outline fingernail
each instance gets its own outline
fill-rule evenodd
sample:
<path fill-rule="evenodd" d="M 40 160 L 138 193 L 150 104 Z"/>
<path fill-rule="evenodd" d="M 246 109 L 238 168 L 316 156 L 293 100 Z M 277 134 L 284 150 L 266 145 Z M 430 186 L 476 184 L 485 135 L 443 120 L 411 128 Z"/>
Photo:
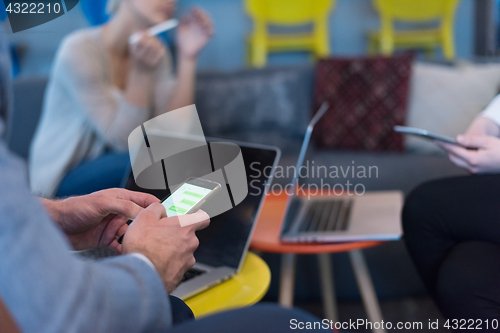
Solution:
<path fill-rule="evenodd" d="M 209 219 L 211 217 L 206 212 L 200 209 L 198 212 L 199 212 L 202 216 L 203 214 L 205 219 Z"/>
<path fill-rule="evenodd" d="M 181 226 L 182 227 L 194 224 L 210 219 L 209 215 L 204 211 L 199 209 L 196 213 L 187 215 L 182 215 L 178 216 L 178 219 Z"/>

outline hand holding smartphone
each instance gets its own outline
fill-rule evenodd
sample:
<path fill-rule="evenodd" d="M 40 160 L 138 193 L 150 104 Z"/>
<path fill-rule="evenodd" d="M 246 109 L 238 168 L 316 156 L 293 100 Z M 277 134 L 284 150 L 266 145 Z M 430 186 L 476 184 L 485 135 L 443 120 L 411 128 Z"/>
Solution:
<path fill-rule="evenodd" d="M 165 208 L 168 217 L 176 216 L 194 213 L 199 210 L 204 203 L 221 189 L 221 185 L 219 183 L 204 179 L 191 177 L 183 183 L 172 193 L 160 202 Z M 121 244 L 125 235 L 118 238 L 118 243 Z M 131 220 L 126 223 L 131 224 Z"/>
<path fill-rule="evenodd" d="M 221 189 L 221 185 L 219 183 L 199 178 L 195 178 L 191 177 L 182 184 L 169 196 L 162 201 L 162 205 L 166 208 L 167 216 L 169 217 L 193 213 L 200 209 L 200 208 L 207 200 Z"/>

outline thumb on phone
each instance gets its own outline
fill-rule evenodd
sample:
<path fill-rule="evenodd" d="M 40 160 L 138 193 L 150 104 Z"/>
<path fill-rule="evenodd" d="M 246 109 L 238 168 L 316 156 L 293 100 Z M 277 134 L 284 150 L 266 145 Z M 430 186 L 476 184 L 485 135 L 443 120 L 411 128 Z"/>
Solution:
<path fill-rule="evenodd" d="M 200 230 L 205 228 L 209 225 L 210 221 L 210 217 L 209 216 L 206 212 L 202 210 L 198 210 L 198 211 L 192 214 L 183 215 L 177 216 L 179 220 L 181 227 L 183 227 L 194 224 L 198 224 L 196 230 Z"/>
<path fill-rule="evenodd" d="M 478 148 L 485 148 L 488 146 L 490 138 L 489 136 L 481 135 L 458 135 L 457 138 L 457 142 L 461 145 L 465 147 Z"/>

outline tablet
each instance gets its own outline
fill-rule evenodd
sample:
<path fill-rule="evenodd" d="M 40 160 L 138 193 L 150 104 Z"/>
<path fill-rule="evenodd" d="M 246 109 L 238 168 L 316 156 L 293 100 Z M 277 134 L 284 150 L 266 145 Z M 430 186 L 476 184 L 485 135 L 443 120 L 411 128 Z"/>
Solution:
<path fill-rule="evenodd" d="M 427 130 L 416 128 L 404 126 L 394 126 L 394 131 L 405 134 L 409 134 L 414 135 L 433 140 L 436 140 L 444 142 L 461 146 L 455 139 L 450 137 L 433 134 L 428 132 Z"/>
<path fill-rule="evenodd" d="M 453 138 L 445 136 L 438 135 L 430 133 L 426 130 L 421 129 L 417 128 L 402 126 L 394 126 L 394 131 L 405 134 L 409 134 L 418 136 L 432 140 L 436 140 L 447 143 L 456 145 L 469 150 L 479 150 L 475 147 L 467 147 L 460 144 Z"/>

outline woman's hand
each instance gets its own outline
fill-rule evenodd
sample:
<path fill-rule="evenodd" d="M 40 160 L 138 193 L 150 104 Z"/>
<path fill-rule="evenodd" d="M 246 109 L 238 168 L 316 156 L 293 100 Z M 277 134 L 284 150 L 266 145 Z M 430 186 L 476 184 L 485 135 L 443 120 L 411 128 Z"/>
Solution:
<path fill-rule="evenodd" d="M 142 71 L 150 72 L 156 69 L 156 68 L 164 57 L 166 53 L 166 49 L 164 45 L 157 37 L 151 36 L 144 32 L 141 38 L 137 42 L 130 45 L 130 53 L 132 61 L 133 66 Z"/>
<path fill-rule="evenodd" d="M 451 162 L 458 166 L 466 169 L 473 173 L 495 173 L 500 172 L 500 139 L 494 136 L 480 135 L 465 135 L 459 135 L 456 142 L 465 147 L 477 148 L 477 150 L 468 149 L 455 145 L 436 141 L 436 144 L 441 148 L 447 152 Z"/>
<path fill-rule="evenodd" d="M 205 12 L 198 8 L 193 8 L 190 14 L 183 17 L 181 20 L 178 30 L 177 37 L 177 41 L 179 49 L 179 56 L 191 59 L 196 58 L 199 53 L 208 42 L 213 34 L 213 25 L 209 15 Z"/>

